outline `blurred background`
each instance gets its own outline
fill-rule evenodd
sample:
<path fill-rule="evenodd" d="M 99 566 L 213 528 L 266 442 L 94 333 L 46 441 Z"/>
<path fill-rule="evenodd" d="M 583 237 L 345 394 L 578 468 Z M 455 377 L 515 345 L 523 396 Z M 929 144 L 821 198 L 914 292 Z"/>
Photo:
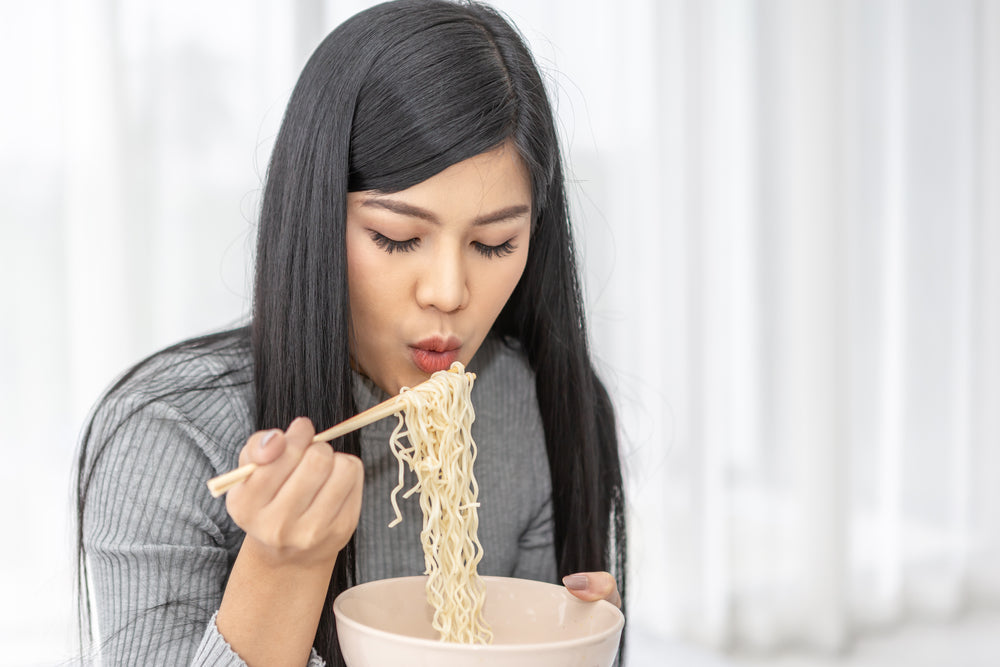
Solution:
<path fill-rule="evenodd" d="M 564 141 L 594 349 L 620 412 L 630 503 L 630 666 L 1000 665 L 1000 2 L 993 0 L 557 0 L 497 0 L 529 40 L 550 87 Z M 331 28 L 369 3 L 328 0 L 38 0 L 0 3 L 0 423 L 4 441 L 0 480 L 0 665 L 49 665 L 75 660 L 71 477 L 78 435 L 93 402 L 122 369 L 166 344 L 242 320 L 249 310 L 249 272 L 262 177 L 287 97 L 308 54 Z"/>

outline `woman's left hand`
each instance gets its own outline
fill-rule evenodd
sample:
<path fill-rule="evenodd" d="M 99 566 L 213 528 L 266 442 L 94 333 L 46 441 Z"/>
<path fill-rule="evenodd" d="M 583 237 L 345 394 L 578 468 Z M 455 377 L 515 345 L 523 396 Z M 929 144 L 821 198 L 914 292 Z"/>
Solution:
<path fill-rule="evenodd" d="M 621 600 L 614 577 L 609 572 L 584 572 L 568 575 L 562 580 L 568 591 L 581 600 L 588 601 L 606 600 L 621 609 Z"/>

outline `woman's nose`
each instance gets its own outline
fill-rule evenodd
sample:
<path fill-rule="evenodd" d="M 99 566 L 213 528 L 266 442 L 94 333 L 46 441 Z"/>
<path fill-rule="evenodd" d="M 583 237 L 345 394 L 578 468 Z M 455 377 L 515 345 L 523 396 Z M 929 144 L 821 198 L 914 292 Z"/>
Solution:
<path fill-rule="evenodd" d="M 467 305 L 470 294 L 467 279 L 467 272 L 460 248 L 434 254 L 433 260 L 426 265 L 421 276 L 418 277 L 416 296 L 419 305 L 423 308 L 434 308 L 442 312 L 451 312 L 462 309 Z"/>

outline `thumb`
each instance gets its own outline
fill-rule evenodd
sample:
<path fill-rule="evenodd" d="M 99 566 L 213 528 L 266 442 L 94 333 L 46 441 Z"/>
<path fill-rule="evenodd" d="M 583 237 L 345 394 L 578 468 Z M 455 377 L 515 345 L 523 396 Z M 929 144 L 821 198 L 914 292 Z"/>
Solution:
<path fill-rule="evenodd" d="M 284 451 L 286 443 L 283 432 L 277 429 L 259 432 L 251 437 L 244 449 L 248 462 L 252 462 L 258 465 L 265 465 L 277 459 Z"/>

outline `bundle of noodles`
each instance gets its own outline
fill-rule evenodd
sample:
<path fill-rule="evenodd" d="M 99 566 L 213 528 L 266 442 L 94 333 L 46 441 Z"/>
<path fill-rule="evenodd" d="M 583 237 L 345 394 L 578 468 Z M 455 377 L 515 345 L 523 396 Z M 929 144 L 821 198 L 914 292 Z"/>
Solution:
<path fill-rule="evenodd" d="M 428 580 L 426 589 L 428 601 L 434 609 L 433 626 L 443 641 L 466 643 L 491 643 L 492 633 L 481 616 L 486 587 L 476 571 L 484 550 L 478 538 L 478 485 L 472 471 L 477 449 L 470 433 L 475 416 L 470 396 L 475 374 L 465 372 L 461 363 L 455 362 L 449 370 L 436 372 L 416 392 L 403 387 L 404 411 L 390 439 L 390 446 L 399 463 L 399 482 L 390 496 L 396 516 L 390 527 L 402 521 L 396 496 L 404 486 L 404 462 L 416 473 L 417 483 L 403 494 L 404 499 L 419 491 L 423 520 L 421 537 Z M 401 442 L 406 437 L 409 447 Z"/>

